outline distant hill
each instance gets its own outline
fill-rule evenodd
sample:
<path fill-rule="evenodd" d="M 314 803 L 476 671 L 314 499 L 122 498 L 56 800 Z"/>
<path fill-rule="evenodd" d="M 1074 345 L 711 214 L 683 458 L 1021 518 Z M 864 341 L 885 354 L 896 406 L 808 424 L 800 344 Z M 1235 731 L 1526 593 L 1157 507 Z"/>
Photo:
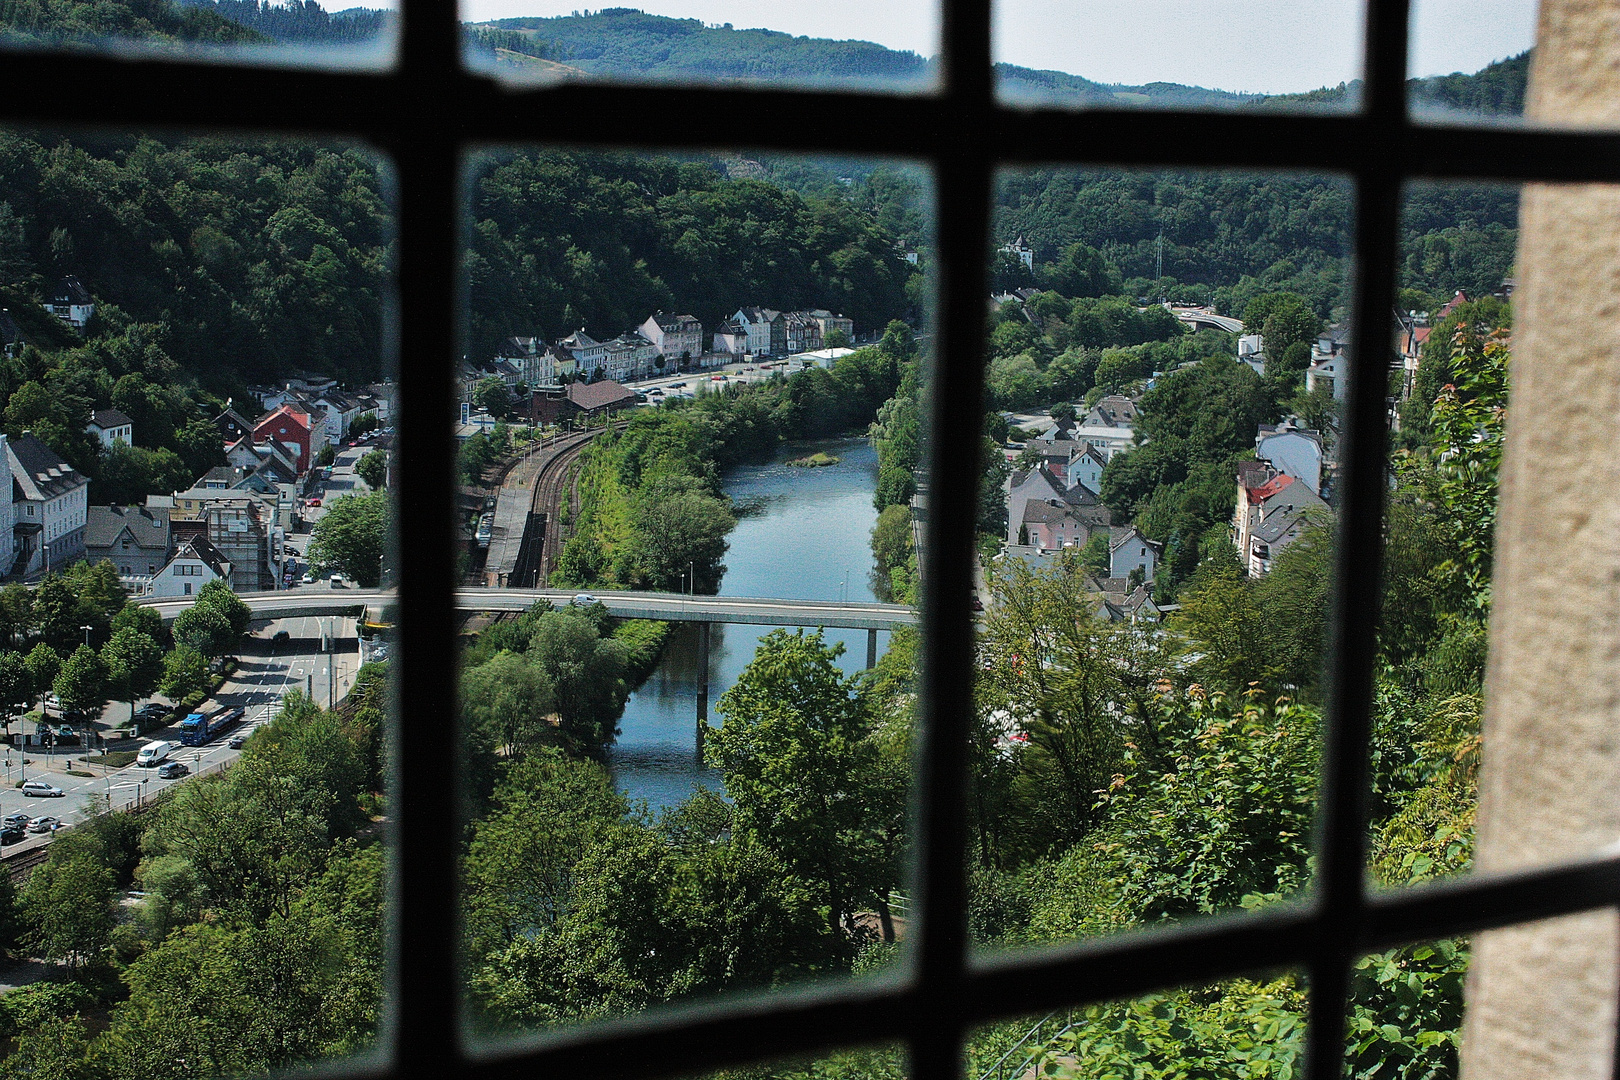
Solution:
<path fill-rule="evenodd" d="M 140 39 L 157 45 L 174 44 L 235 45 L 265 43 L 268 39 L 252 29 L 209 10 L 175 5 L 163 0 L 0 0 L 0 41 L 16 44 L 87 44 L 113 39 Z"/>
<path fill-rule="evenodd" d="M 476 24 L 479 29 L 520 34 L 534 41 L 544 56 L 594 76 L 621 75 L 674 80 L 728 80 L 921 89 L 933 75 L 933 61 L 913 52 L 892 50 L 872 42 L 805 37 L 764 29 L 744 29 L 653 15 L 629 8 L 612 8 L 586 15 L 545 18 L 514 18 Z M 1186 107 L 1240 104 L 1256 97 L 1164 83 L 1135 86 L 1101 84 L 1073 74 L 997 64 L 1003 90 L 1014 100 L 1112 104 L 1123 102 Z"/>
<path fill-rule="evenodd" d="M 391 12 L 362 8 L 352 8 L 330 13 L 313 0 L 295 0 L 273 5 L 264 0 L 175 0 L 184 9 L 208 11 L 278 43 L 321 44 L 356 44 L 376 37 L 393 17 Z"/>

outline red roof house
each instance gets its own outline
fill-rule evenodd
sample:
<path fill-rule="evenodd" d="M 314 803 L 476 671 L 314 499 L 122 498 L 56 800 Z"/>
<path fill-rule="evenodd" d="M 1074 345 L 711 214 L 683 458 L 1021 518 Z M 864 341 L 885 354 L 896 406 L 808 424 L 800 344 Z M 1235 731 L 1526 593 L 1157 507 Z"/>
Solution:
<path fill-rule="evenodd" d="M 289 405 L 283 404 L 259 420 L 254 427 L 252 436 L 254 443 L 269 442 L 296 450 L 296 468 L 301 473 L 307 470 L 311 462 L 311 422 L 308 414 Z"/>

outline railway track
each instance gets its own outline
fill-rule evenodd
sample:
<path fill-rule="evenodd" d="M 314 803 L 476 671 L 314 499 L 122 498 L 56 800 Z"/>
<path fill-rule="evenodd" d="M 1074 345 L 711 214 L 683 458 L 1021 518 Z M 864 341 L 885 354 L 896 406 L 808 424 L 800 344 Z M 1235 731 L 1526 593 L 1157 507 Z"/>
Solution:
<path fill-rule="evenodd" d="M 590 432 L 583 435 L 576 444 L 564 448 L 543 466 L 535 481 L 531 512 L 545 515 L 538 581 L 547 581 L 565 540 L 561 526 L 563 499 L 570 497 L 571 486 L 570 479 L 574 464 L 585 447 L 598 432 Z M 574 509 L 570 503 L 570 521 Z"/>

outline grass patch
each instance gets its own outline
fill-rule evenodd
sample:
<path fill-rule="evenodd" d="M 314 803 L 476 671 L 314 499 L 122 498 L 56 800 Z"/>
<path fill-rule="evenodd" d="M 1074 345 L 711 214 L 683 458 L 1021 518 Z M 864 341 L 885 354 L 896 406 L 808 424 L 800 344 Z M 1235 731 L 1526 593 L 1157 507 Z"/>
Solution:
<path fill-rule="evenodd" d="M 79 770 L 67 769 L 66 775 L 85 778 L 94 778 L 97 774 L 91 772 Z"/>
<path fill-rule="evenodd" d="M 103 765 L 110 768 L 121 768 L 127 766 L 137 758 L 138 750 L 122 750 L 120 751 L 110 751 L 104 754 L 85 758 L 86 763 L 96 765 Z"/>

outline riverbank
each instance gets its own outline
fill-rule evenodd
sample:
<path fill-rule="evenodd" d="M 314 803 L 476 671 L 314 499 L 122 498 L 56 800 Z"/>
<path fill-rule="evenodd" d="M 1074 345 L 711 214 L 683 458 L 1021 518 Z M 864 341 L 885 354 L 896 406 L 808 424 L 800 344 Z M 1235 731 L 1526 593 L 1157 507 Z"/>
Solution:
<path fill-rule="evenodd" d="M 721 487 L 733 504 L 751 507 L 730 531 L 719 595 L 820 600 L 874 600 L 868 581 L 874 565 L 869 537 L 877 515 L 872 501 L 877 479 L 877 453 L 863 437 L 785 444 L 767 462 L 735 466 L 724 473 Z M 619 735 L 606 754 L 617 788 L 655 812 L 680 804 L 697 788 L 718 788 L 718 775 L 702 765 L 697 748 L 699 674 L 707 667 L 709 724 L 719 724 L 716 701 L 739 677 L 770 627 L 712 625 L 707 660 L 701 656 L 700 632 L 694 623 L 671 626 L 659 663 L 626 703 Z M 825 638 L 846 647 L 839 663 L 851 674 L 865 665 L 866 631 L 828 630 Z M 838 465 L 807 469 L 790 465 L 790 460 L 821 452 L 840 459 Z M 880 635 L 880 650 L 888 647 L 886 633 Z"/>

